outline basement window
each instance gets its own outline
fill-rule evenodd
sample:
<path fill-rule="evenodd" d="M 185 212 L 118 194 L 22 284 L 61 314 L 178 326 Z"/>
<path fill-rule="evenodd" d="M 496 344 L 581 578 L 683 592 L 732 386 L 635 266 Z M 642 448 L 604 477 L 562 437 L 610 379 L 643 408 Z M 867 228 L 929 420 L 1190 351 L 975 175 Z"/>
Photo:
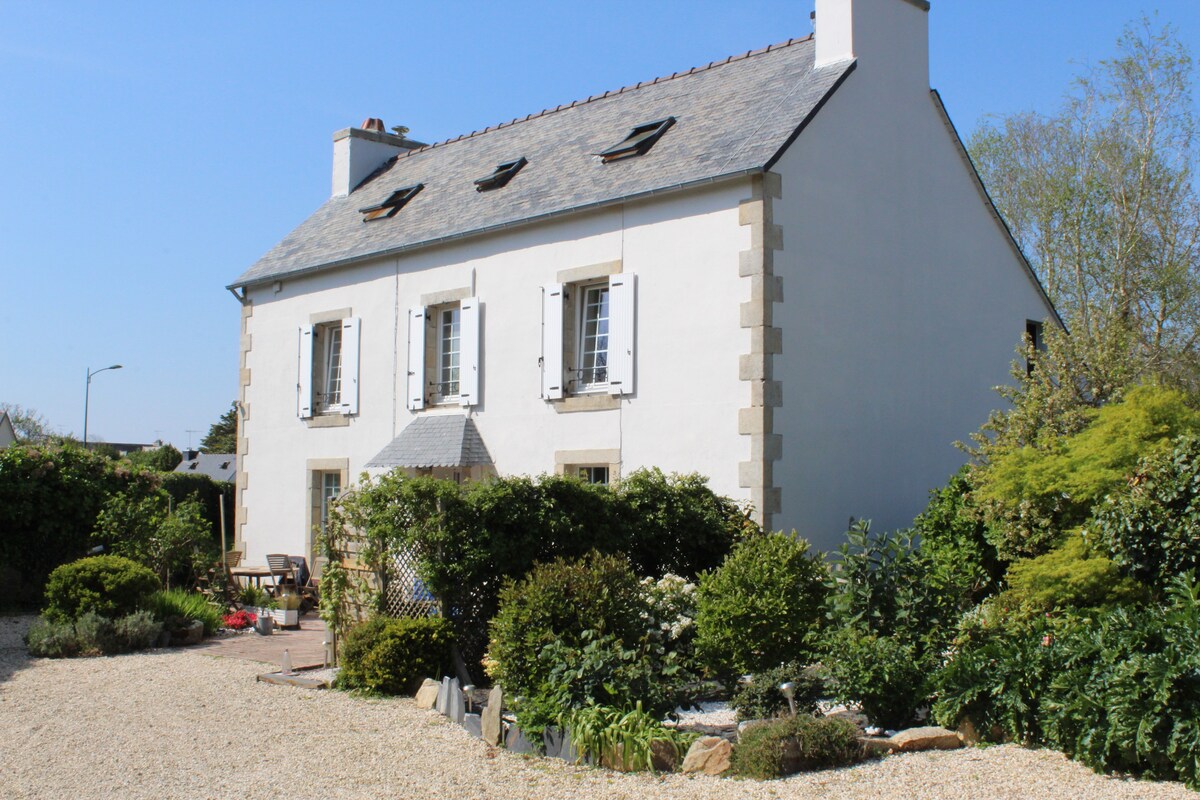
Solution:
<path fill-rule="evenodd" d="M 364 216 L 362 221 L 367 222 L 379 219 L 391 218 L 425 187 L 422 183 L 400 189 L 393 192 L 385 200 L 378 204 L 364 208 L 358 209 Z"/>
<path fill-rule="evenodd" d="M 647 123 L 634 127 L 623 141 L 612 147 L 598 154 L 604 163 L 630 157 L 644 155 L 677 120 L 673 117 L 669 117 L 659 121 Z"/>
<path fill-rule="evenodd" d="M 524 156 L 516 160 L 498 165 L 492 174 L 474 181 L 477 191 L 481 192 L 503 187 L 529 162 Z"/>

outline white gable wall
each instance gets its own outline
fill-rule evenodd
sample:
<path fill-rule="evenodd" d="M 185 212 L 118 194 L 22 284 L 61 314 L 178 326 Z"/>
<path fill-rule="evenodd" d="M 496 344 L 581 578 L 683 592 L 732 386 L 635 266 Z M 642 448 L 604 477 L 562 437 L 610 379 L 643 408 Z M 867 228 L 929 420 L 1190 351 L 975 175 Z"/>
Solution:
<path fill-rule="evenodd" d="M 775 527 L 796 528 L 822 549 L 838 544 L 850 516 L 872 519 L 874 529 L 906 527 L 926 503 L 928 491 L 943 484 L 966 459 L 952 442 L 966 439 L 1001 401 L 991 388 L 1005 381 L 1027 319 L 1043 320 L 1051 313 L 974 183 L 928 91 L 896 75 L 885 54 L 870 61 L 865 57 L 774 168 L 782 177 L 782 199 L 774 202 L 774 219 L 783 229 L 785 248 L 775 256 L 776 273 L 782 274 L 787 302 L 776 305 L 775 324 L 783 329 L 783 354 L 775 356 L 775 374 L 783 383 L 784 405 L 775 413 L 775 430 L 783 437 L 783 460 L 775 464 L 776 485 L 782 488 L 782 513 L 775 517 Z M 902 0 L 887 0 L 898 7 L 915 10 Z"/>
<path fill-rule="evenodd" d="M 620 450 L 622 473 L 644 466 L 706 474 L 717 492 L 747 500 L 738 484 L 737 463 L 749 458 L 749 445 L 738 432 L 738 408 L 748 405 L 748 385 L 738 380 L 739 356 L 749 350 L 749 334 L 739 326 L 739 304 L 749 298 L 745 279 L 739 278 L 739 252 L 750 247 L 748 228 L 739 224 L 738 202 L 749 195 L 749 178 L 706 189 L 595 212 L 283 282 L 278 292 L 270 285 L 251 290 L 248 414 L 243 427 L 247 439 L 244 543 L 248 563 L 261 563 L 267 552 L 305 553 L 307 508 L 307 465 L 311 459 L 348 459 L 351 478 L 419 413 L 464 413 L 458 405 L 411 413 L 405 406 L 408 343 L 407 312 L 429 294 L 469 287 L 482 306 L 480 401 L 470 412 L 501 475 L 553 473 L 556 451 Z M 635 353 L 636 392 L 611 410 L 560 413 L 540 397 L 541 285 L 558 281 L 560 271 L 620 260 L 623 272 L 637 274 Z M 347 308 L 362 321 L 359 411 L 344 427 L 313 428 L 296 415 L 297 331 L 313 314 Z M 372 224 L 403 224 L 403 212 L 395 219 Z"/>

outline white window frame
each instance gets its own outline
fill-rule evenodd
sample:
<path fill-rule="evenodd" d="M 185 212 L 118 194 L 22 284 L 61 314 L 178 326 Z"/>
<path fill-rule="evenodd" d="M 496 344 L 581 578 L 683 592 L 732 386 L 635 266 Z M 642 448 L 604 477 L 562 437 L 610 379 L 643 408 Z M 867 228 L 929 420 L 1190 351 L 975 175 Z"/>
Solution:
<path fill-rule="evenodd" d="M 543 312 L 542 325 L 542 397 L 546 400 L 558 400 L 567 396 L 605 393 L 613 395 L 633 395 L 635 387 L 634 379 L 636 306 L 636 274 L 619 273 L 608 276 L 607 281 L 583 280 L 573 283 L 554 283 L 542 287 Z M 583 382 L 583 351 L 588 336 L 585 323 L 588 293 L 606 285 L 608 292 L 607 344 L 605 352 L 607 373 L 603 381 Z M 565 324 L 568 319 L 575 325 L 572 337 L 567 340 Z"/>
<path fill-rule="evenodd" d="M 611 481 L 612 472 L 608 464 L 578 464 L 576 465 L 569 465 L 568 469 L 570 474 L 578 478 L 586 483 L 600 485 L 609 485 Z M 601 469 L 603 472 L 603 480 L 596 480 L 597 474 Z"/>
<path fill-rule="evenodd" d="M 435 338 L 437 355 L 435 368 L 434 396 L 440 404 L 459 400 L 461 389 L 461 366 L 462 346 L 461 323 L 461 305 L 455 304 L 440 309 L 437 313 Z"/>
<path fill-rule="evenodd" d="M 359 409 L 359 397 L 358 386 L 361 336 L 361 320 L 357 317 L 349 317 L 338 320 L 310 324 L 299 329 L 297 369 L 298 417 L 305 419 L 326 415 L 356 415 Z M 337 395 L 333 402 L 326 401 L 333 376 L 335 354 L 337 358 Z"/>
<path fill-rule="evenodd" d="M 456 403 L 465 408 L 480 403 L 479 379 L 480 367 L 481 305 L 477 297 L 467 297 L 458 302 L 433 306 L 419 306 L 409 309 L 409 330 L 406 406 L 411 411 L 419 411 L 431 405 Z M 443 361 L 445 355 L 442 328 L 443 315 L 449 311 L 458 311 L 458 393 L 441 393 Z M 433 363 L 427 363 L 426 348 L 433 342 Z"/>
<path fill-rule="evenodd" d="M 575 291 L 575 317 L 576 323 L 575 350 L 575 364 L 571 366 L 572 376 L 568 384 L 575 387 L 573 394 L 580 394 L 606 392 L 609 386 L 608 360 L 611 349 L 610 321 L 611 315 L 611 294 L 608 281 L 578 285 Z M 588 322 L 595 322 L 596 331 L 589 336 Z M 589 320 L 589 310 L 597 308 L 594 320 Z M 586 362 L 589 356 L 594 359 L 589 367 Z M 602 356 L 604 362 L 603 366 L 596 365 Z M 599 298 L 594 303 L 590 298 L 594 294 Z M 597 345 L 602 337 L 603 349 Z M 589 350 L 589 338 L 592 346 Z"/>

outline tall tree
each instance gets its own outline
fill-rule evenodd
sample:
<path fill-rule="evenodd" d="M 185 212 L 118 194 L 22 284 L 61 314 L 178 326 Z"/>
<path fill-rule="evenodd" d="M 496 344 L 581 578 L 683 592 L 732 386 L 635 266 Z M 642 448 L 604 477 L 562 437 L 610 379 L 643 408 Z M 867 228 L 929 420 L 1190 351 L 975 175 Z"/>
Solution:
<path fill-rule="evenodd" d="M 236 452 L 238 403 L 234 401 L 226 412 L 219 417 L 218 421 L 212 424 L 209 431 L 200 443 L 200 451 L 206 453 L 215 453 L 232 454 Z"/>
<path fill-rule="evenodd" d="M 53 433 L 47 420 L 33 409 L 5 402 L 0 402 L 0 414 L 7 413 L 17 435 L 20 441 L 27 443 L 43 442 L 51 437 Z"/>
<path fill-rule="evenodd" d="M 1146 17 L 1127 26 L 1118 42 L 1118 56 L 1079 76 L 1056 116 L 1020 113 L 979 127 L 968 147 L 999 208 L 1070 329 L 1069 353 L 1061 353 L 1072 385 L 1080 385 L 1082 400 L 1096 405 L 1118 394 L 1132 376 L 1157 375 L 1194 387 L 1200 382 L 1200 203 L 1194 183 L 1197 168 L 1196 117 L 1191 96 L 1192 59 L 1170 25 L 1157 30 Z"/>

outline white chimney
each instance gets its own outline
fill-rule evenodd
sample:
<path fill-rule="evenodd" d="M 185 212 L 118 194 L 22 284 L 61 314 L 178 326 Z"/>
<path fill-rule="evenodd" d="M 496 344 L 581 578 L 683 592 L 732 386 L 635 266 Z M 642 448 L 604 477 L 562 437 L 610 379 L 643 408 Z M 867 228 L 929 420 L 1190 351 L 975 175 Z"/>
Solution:
<path fill-rule="evenodd" d="M 395 155 L 425 146 L 423 143 L 385 132 L 382 121 L 376 118 L 365 120 L 361 128 L 346 128 L 333 134 L 332 197 L 346 197 L 369 175 Z"/>
<path fill-rule="evenodd" d="M 857 58 L 860 67 L 878 74 L 890 75 L 897 89 L 915 88 L 922 92 L 929 91 L 928 50 L 928 14 L 930 6 L 926 0 L 816 0 L 814 24 L 815 50 L 815 67 L 820 67 Z"/>

